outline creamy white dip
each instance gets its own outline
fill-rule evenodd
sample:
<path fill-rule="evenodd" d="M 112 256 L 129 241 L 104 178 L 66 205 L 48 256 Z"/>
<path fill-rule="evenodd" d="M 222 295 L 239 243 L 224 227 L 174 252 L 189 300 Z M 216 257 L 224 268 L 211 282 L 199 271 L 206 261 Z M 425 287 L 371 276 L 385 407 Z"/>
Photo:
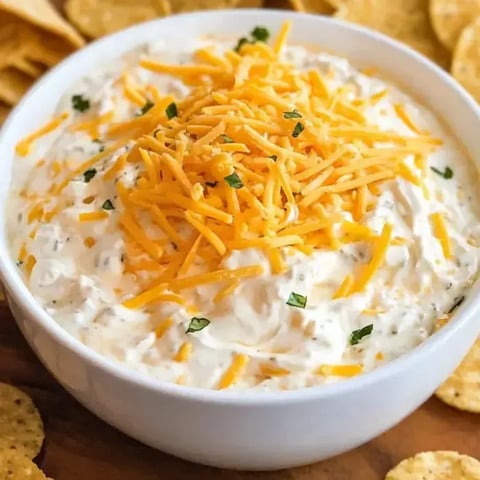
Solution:
<path fill-rule="evenodd" d="M 82 173 L 68 184 L 60 196 L 62 210 L 48 222 L 42 220 L 33 239 L 30 235 L 34 225 L 27 220 L 34 201 L 25 198 L 25 192 L 45 192 L 57 180 L 51 166 L 54 161 L 79 165 L 103 148 L 85 132 L 70 129 L 82 114 L 72 108 L 72 95 L 81 95 L 90 102 L 89 112 L 101 115 L 114 109 L 116 122 L 133 117 L 140 109 L 123 97 L 118 78 L 127 69 L 134 84 L 153 84 L 163 93 L 182 99 L 190 88 L 170 76 L 155 74 L 137 65 L 143 55 L 169 63 L 191 62 L 192 52 L 206 41 L 169 45 L 160 42 L 143 47 L 111 65 L 84 78 L 66 93 L 57 110 L 71 113 L 69 118 L 51 133 L 39 139 L 28 157 L 15 159 L 8 215 L 8 228 L 12 255 L 16 260 L 23 244 L 37 260 L 26 282 L 33 296 L 58 323 L 88 347 L 127 367 L 165 381 L 215 389 L 236 353 L 246 354 L 250 360 L 244 372 L 230 388 L 264 390 L 295 389 L 339 380 L 343 377 L 313 373 L 322 365 L 361 364 L 365 372 L 412 350 L 433 332 L 437 319 L 459 301 L 476 276 L 480 254 L 480 191 L 477 173 L 459 144 L 429 110 L 389 82 L 363 74 L 345 59 L 325 53 L 312 53 L 299 46 L 285 48 L 284 57 L 300 70 L 317 69 L 324 74 L 330 88 L 352 85 L 351 98 L 365 98 L 388 88 L 384 97 L 364 111 L 369 123 L 405 135 L 413 135 L 394 110 L 394 104 L 401 103 L 417 126 L 444 142 L 428 159 L 428 165 L 443 173 L 448 166 L 454 174 L 449 179 L 429 169 L 425 184 L 431 195 L 427 201 L 421 188 L 400 177 L 384 183 L 376 207 L 367 213 L 362 223 L 380 233 L 385 222 L 393 224 L 393 236 L 407 238 L 407 243 L 389 246 L 384 264 L 363 291 L 343 298 L 331 299 L 342 281 L 355 265 L 368 262 L 372 250 L 362 242 L 344 244 L 337 250 L 316 250 L 311 256 L 285 250 L 286 273 L 271 275 L 269 261 L 260 249 L 236 250 L 223 261 L 224 268 L 263 265 L 263 275 L 243 280 L 233 294 L 216 304 L 212 300 L 219 288 L 215 283 L 183 291 L 181 295 L 212 323 L 197 333 L 185 333 L 193 314 L 175 303 L 149 305 L 139 309 L 126 309 L 121 302 L 142 290 L 133 277 L 123 274 L 125 254 L 124 240 L 116 221 L 120 205 L 113 182 L 102 182 L 98 174 L 87 183 Z M 443 212 L 453 249 L 453 258 L 446 261 L 429 219 L 433 212 Z M 106 221 L 78 223 L 78 214 L 100 208 L 109 199 L 116 208 Z M 132 163 L 117 175 L 128 186 L 134 184 L 138 167 Z M 305 309 L 293 308 L 285 302 L 293 291 L 309 298 Z M 94 166 L 99 173 L 109 169 L 125 148 L 121 149 Z M 182 343 L 189 342 L 193 351 L 187 362 L 174 361 Z M 373 331 L 351 346 L 351 332 L 373 324 Z M 168 315 L 175 323 L 158 339 L 154 328 Z M 283 375 L 261 373 L 261 364 L 279 370 Z M 95 245 L 88 249 L 83 241 L 90 235 L 96 239 Z M 97 138 L 102 139 L 108 125 L 100 125 Z M 95 204 L 84 204 L 85 197 L 95 196 Z M 195 264 L 188 273 L 196 273 Z"/>

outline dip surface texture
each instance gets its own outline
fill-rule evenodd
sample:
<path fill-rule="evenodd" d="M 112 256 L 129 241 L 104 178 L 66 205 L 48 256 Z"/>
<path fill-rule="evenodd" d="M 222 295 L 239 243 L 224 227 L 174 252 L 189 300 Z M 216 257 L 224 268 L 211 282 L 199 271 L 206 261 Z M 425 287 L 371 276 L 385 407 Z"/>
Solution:
<path fill-rule="evenodd" d="M 392 84 L 354 67 L 344 58 L 283 44 L 286 25 L 271 47 L 261 41 L 247 41 L 235 52 L 230 41 L 206 39 L 146 45 L 83 79 L 68 92 L 58 106 L 58 116 L 43 130 L 18 144 L 7 216 L 11 251 L 33 296 L 59 324 L 88 347 L 128 367 L 163 380 L 204 388 L 274 390 L 295 389 L 341 380 L 373 369 L 415 348 L 449 317 L 477 276 L 480 248 L 480 191 L 477 172 L 460 145 L 430 111 Z M 266 39 L 262 28 L 252 38 Z"/>

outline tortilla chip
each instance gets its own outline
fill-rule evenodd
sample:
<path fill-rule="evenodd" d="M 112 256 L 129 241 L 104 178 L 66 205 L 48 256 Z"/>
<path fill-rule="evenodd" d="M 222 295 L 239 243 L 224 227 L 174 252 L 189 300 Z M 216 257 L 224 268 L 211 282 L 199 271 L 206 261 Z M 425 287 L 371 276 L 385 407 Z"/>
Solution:
<path fill-rule="evenodd" d="M 16 388 L 8 384 L 0 383 L 0 454 L 4 451 L 17 451 L 30 458 L 37 456 L 40 451 L 44 438 L 43 424 L 39 413 L 30 397 Z M 0 475 L 0 479 L 5 478 Z"/>
<path fill-rule="evenodd" d="M 477 101 L 480 101 L 480 18 L 479 18 L 464 29 L 461 34 L 454 50 L 451 73 Z"/>
<path fill-rule="evenodd" d="M 0 0 L 0 9 L 10 13 L 21 19 L 38 27 L 48 32 L 50 32 L 68 41 L 72 47 L 79 48 L 85 44 L 84 40 L 73 27 L 64 20 L 48 0 Z"/>
<path fill-rule="evenodd" d="M 263 0 L 238 0 L 238 2 L 235 7 L 242 8 L 259 8 L 263 6 Z"/>
<path fill-rule="evenodd" d="M 0 71 L 0 100 L 8 105 L 15 106 L 31 86 L 33 82 L 30 76 L 13 67 L 9 67 Z"/>
<path fill-rule="evenodd" d="M 20 57 L 12 60 L 11 65 L 21 72 L 27 75 L 33 79 L 38 79 L 47 70 L 43 66 L 26 58 Z"/>
<path fill-rule="evenodd" d="M 302 12 L 324 14 L 332 14 L 334 11 L 334 9 L 330 3 L 326 0 L 288 0 L 292 8 L 297 11 Z"/>
<path fill-rule="evenodd" d="M 335 13 L 335 17 L 366 26 L 390 36 L 406 44 L 430 58 L 442 67 L 447 68 L 449 64 L 449 53 L 437 40 L 430 24 L 428 8 L 428 0 L 342 0 L 337 0 L 339 4 L 339 10 Z"/>
<path fill-rule="evenodd" d="M 69 20 L 83 33 L 91 38 L 97 38 L 133 25 L 139 23 L 174 13 L 181 13 L 205 9 L 214 9 L 240 7 L 250 7 L 261 6 L 262 0 L 104 0 L 100 2 L 96 0 L 67 0 L 65 4 L 65 12 Z"/>
<path fill-rule="evenodd" d="M 478 480 L 480 477 L 480 462 L 474 458 L 451 451 L 438 451 L 434 452 L 423 452 L 401 462 L 395 467 L 387 473 L 385 480 L 458 480 Z"/>
<path fill-rule="evenodd" d="M 19 452 L 9 451 L 0 451 L 0 479 L 5 480 L 48 480 L 45 475 L 30 459 Z"/>
<path fill-rule="evenodd" d="M 435 33 L 440 41 L 449 51 L 453 51 L 456 43 L 463 29 L 480 15 L 480 0 L 430 0 L 430 16 Z"/>
<path fill-rule="evenodd" d="M 82 32 L 89 37 L 96 38 L 144 21 L 150 20 L 170 13 L 170 9 L 168 0 L 105 0 L 101 2 L 94 0 L 67 0 L 65 4 L 65 12 L 69 20 Z"/>
<path fill-rule="evenodd" d="M 6 105 L 2 104 L 0 104 L 0 125 L 2 125 L 8 116 L 10 112 L 10 108 Z M 5 297 L 3 291 L 1 291 L 0 298 L 0 302 L 5 302 Z"/>
<path fill-rule="evenodd" d="M 476 413 L 480 413 L 480 339 L 478 339 L 460 365 L 450 377 L 439 388 L 436 392 L 436 396 L 449 405 L 458 409 Z"/>

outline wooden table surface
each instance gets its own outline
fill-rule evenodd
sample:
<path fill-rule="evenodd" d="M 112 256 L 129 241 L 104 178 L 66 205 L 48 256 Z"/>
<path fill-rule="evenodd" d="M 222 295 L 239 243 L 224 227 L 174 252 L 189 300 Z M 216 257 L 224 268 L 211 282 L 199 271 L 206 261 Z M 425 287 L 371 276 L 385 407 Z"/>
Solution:
<path fill-rule="evenodd" d="M 66 393 L 41 365 L 20 334 L 7 307 L 0 304 L 0 381 L 15 384 L 30 394 L 39 408 L 45 423 L 46 443 L 38 461 L 45 472 L 56 480 L 151 480 L 156 479 L 189 480 L 193 477 L 201 480 L 214 478 L 228 480 L 381 480 L 389 469 L 402 459 L 422 450 L 453 449 L 480 458 L 480 416 L 454 410 L 433 398 L 400 424 L 371 442 L 348 453 L 312 466 L 271 473 L 252 473 L 218 470 L 188 463 L 158 452 L 127 437 L 104 423 L 91 414 Z"/>

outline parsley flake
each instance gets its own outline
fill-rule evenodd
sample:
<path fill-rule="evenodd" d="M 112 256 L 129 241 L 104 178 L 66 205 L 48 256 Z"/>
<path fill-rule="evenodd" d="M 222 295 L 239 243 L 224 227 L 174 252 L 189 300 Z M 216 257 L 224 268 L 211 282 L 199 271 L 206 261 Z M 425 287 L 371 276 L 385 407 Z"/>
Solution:
<path fill-rule="evenodd" d="M 224 134 L 220 135 L 220 136 L 224 142 L 225 143 L 234 143 L 234 140 L 232 138 L 225 134 Z"/>
<path fill-rule="evenodd" d="M 169 120 L 173 118 L 178 116 L 177 106 L 175 102 L 172 102 L 167 106 L 165 111 L 166 115 Z"/>
<path fill-rule="evenodd" d="M 140 116 L 141 116 L 147 113 L 154 105 L 155 104 L 150 101 L 151 100 L 147 100 L 147 101 L 140 110 L 139 115 Z"/>
<path fill-rule="evenodd" d="M 186 333 L 194 333 L 200 331 L 206 327 L 211 323 L 207 318 L 199 317 L 193 317 L 190 322 L 186 330 Z"/>
<path fill-rule="evenodd" d="M 235 48 L 234 47 L 234 51 L 238 52 L 240 51 L 242 46 L 251 42 L 245 37 L 241 37 L 243 38 L 240 38 Z"/>
<path fill-rule="evenodd" d="M 97 174 L 97 170 L 94 168 L 93 168 L 86 170 L 83 174 L 85 183 L 89 183 L 95 176 Z"/>
<path fill-rule="evenodd" d="M 295 108 L 293 111 L 283 112 L 283 117 L 286 119 L 291 119 L 302 118 L 302 116 Z"/>
<path fill-rule="evenodd" d="M 295 125 L 292 135 L 295 139 L 296 138 L 303 132 L 305 128 L 303 124 L 299 122 Z"/>
<path fill-rule="evenodd" d="M 256 41 L 267 42 L 270 36 L 270 32 L 269 31 L 266 27 L 260 26 L 256 26 L 251 33 L 252 38 Z"/>
<path fill-rule="evenodd" d="M 297 293 L 293 292 L 291 292 L 289 297 L 286 303 L 288 305 L 294 307 L 305 309 L 307 302 L 307 297 Z"/>
<path fill-rule="evenodd" d="M 256 42 L 267 42 L 270 36 L 270 33 L 268 29 L 262 26 L 256 26 L 252 31 L 249 36 L 252 38 L 242 37 L 239 39 L 234 51 L 239 52 L 244 44 L 252 44 Z"/>
<path fill-rule="evenodd" d="M 90 108 L 90 101 L 82 95 L 73 95 L 71 98 L 72 104 L 72 108 L 82 113 L 86 111 Z"/>
<path fill-rule="evenodd" d="M 102 209 L 107 210 L 114 210 L 115 208 L 113 204 L 110 199 L 106 199 L 102 206 Z"/>
<path fill-rule="evenodd" d="M 239 176 L 235 173 L 232 173 L 232 174 L 225 177 L 224 178 L 228 185 L 232 187 L 232 188 L 239 189 L 243 187 L 244 186 L 242 181 Z"/>
<path fill-rule="evenodd" d="M 441 176 L 445 179 L 450 179 L 452 178 L 454 174 L 452 169 L 451 168 L 447 166 L 443 172 L 440 170 L 434 167 L 430 167 L 432 171 Z"/>
<path fill-rule="evenodd" d="M 372 333 L 373 329 L 373 324 L 369 324 L 359 329 L 355 330 L 352 331 L 350 335 L 349 341 L 350 345 L 357 345 L 364 337 L 369 335 Z"/>

